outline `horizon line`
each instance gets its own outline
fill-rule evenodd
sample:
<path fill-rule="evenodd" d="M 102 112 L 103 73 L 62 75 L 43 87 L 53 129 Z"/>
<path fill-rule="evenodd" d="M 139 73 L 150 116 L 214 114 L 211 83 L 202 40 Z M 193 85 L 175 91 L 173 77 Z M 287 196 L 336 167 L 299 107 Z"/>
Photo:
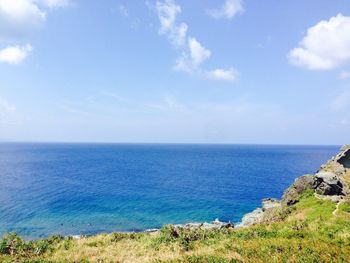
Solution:
<path fill-rule="evenodd" d="M 347 144 L 346 143 L 340 144 L 316 144 L 310 143 L 312 144 L 292 143 L 239 143 L 229 142 L 225 143 L 215 142 L 134 142 L 100 141 L 24 141 L 0 140 L 0 144 L 3 143 L 11 143 L 34 144 L 122 144 L 135 145 L 139 144 L 148 145 L 157 145 L 155 144 L 162 145 L 240 145 L 263 146 L 335 146 L 340 147 Z"/>

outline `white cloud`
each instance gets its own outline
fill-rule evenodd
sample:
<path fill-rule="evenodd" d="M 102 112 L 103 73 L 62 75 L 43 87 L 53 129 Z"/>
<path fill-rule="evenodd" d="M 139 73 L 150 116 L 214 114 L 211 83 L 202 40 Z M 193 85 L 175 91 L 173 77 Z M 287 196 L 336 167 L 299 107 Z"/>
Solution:
<path fill-rule="evenodd" d="M 14 65 L 20 64 L 23 60 L 25 60 L 32 50 L 32 46 L 28 44 L 24 46 L 10 46 L 0 50 L 0 62 L 6 63 Z"/>
<path fill-rule="evenodd" d="M 226 0 L 222 7 L 221 7 L 217 9 L 210 10 L 209 9 L 208 14 L 215 18 L 219 19 L 220 18 L 224 18 L 231 19 L 236 15 L 244 12 L 243 4 L 242 0 Z"/>
<path fill-rule="evenodd" d="M 299 44 L 299 46 L 290 51 L 289 56 L 290 63 L 312 70 L 328 70 L 333 69 L 350 62 L 350 17 L 339 14 L 336 16 L 332 17 L 327 21 L 325 20 L 321 21 L 314 26 L 308 29 L 307 33 L 303 40 Z"/>
<path fill-rule="evenodd" d="M 191 58 L 192 60 L 194 65 L 196 66 L 200 65 L 203 61 L 210 57 L 211 53 L 211 51 L 202 46 L 195 38 L 189 38 L 189 40 L 188 40 Z"/>
<path fill-rule="evenodd" d="M 30 33 L 40 28 L 46 20 L 47 15 L 45 11 L 49 8 L 63 7 L 70 4 L 72 0 L 0 0 L 0 43 L 20 43 L 28 37 Z M 1 50 L 0 51 L 0 62 L 11 64 L 19 64 L 29 55 L 32 50 L 32 46 L 28 44 L 26 45 L 17 45 L 9 46 Z"/>
<path fill-rule="evenodd" d="M 176 18 L 179 13 L 181 13 L 181 7 L 175 3 L 171 0 L 166 0 L 163 2 L 157 1 L 156 5 L 156 9 L 160 23 L 160 27 L 159 34 L 166 34 L 173 45 L 180 46 L 184 44 L 186 39 L 186 36 L 188 28 L 187 24 L 183 23 L 177 24 L 176 22 Z"/>
<path fill-rule="evenodd" d="M 46 6 L 51 8 L 64 7 L 68 6 L 71 3 L 70 0 L 35 0 L 35 2 L 38 2 L 40 4 L 46 5 Z"/>
<path fill-rule="evenodd" d="M 339 78 L 342 79 L 349 79 L 350 77 L 350 71 L 341 71 L 339 75 Z"/>
<path fill-rule="evenodd" d="M 202 46 L 200 42 L 198 42 L 195 38 L 191 37 L 188 40 L 188 50 L 186 51 L 177 59 L 176 64 L 174 68 L 181 71 L 190 72 L 196 69 L 207 59 L 211 56 L 211 51 Z"/>
<path fill-rule="evenodd" d="M 211 51 L 203 46 L 195 37 L 187 36 L 188 27 L 186 23 L 179 23 L 176 21 L 177 17 L 181 12 L 181 6 L 177 5 L 173 0 L 157 0 L 155 7 L 160 23 L 159 34 L 167 35 L 170 41 L 177 49 L 181 51 L 181 55 L 177 58 L 173 68 L 176 70 L 191 73 L 198 73 L 203 77 L 208 79 L 226 81 L 233 81 L 237 79 L 237 71 L 232 68 L 224 70 L 225 69 L 218 69 L 210 71 L 206 71 L 201 68 L 202 63 L 211 56 Z M 240 1 L 227 1 L 223 8 L 225 8 L 226 16 L 232 16 L 237 12 L 244 11 Z M 151 9 L 153 9 L 149 1 L 146 1 L 146 5 Z"/>
<path fill-rule="evenodd" d="M 229 82 L 233 82 L 237 80 L 239 75 L 238 71 L 233 68 L 228 68 L 230 69 L 217 69 L 210 71 L 207 72 L 206 75 L 207 78 L 213 80 L 225 81 Z"/>
<path fill-rule="evenodd" d="M 46 18 L 46 13 L 40 9 L 33 1 L 29 0 L 0 0 L 0 40 L 10 40 L 20 38 L 27 34 L 34 29 L 36 29 L 42 25 Z"/>

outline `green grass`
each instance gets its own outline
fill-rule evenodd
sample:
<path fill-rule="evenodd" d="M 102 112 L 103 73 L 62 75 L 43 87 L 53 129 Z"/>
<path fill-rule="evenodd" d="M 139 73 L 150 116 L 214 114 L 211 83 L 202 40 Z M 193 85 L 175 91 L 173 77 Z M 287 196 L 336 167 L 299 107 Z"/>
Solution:
<path fill-rule="evenodd" d="M 336 208 L 336 204 L 334 203 L 329 200 L 323 200 L 319 199 L 314 196 L 314 192 L 311 190 L 305 190 L 301 195 L 300 200 L 296 205 L 296 209 L 305 213 L 307 218 L 312 221 L 318 219 L 323 220 L 327 220 L 331 218 L 332 217 L 332 213 Z"/>
<path fill-rule="evenodd" d="M 340 209 L 338 210 L 348 213 L 350 213 L 350 204 L 348 203 L 344 203 L 346 202 L 342 203 L 341 203 L 338 208 Z"/>

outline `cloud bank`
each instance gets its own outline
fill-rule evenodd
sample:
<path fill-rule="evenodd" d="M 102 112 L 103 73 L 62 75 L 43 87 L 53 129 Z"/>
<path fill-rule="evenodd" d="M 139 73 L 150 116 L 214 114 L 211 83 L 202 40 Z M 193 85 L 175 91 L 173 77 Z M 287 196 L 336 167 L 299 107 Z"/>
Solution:
<path fill-rule="evenodd" d="M 331 17 L 328 21 L 324 20 L 309 28 L 306 35 L 299 44 L 299 46 L 291 50 L 289 54 L 289 60 L 292 64 L 312 70 L 329 70 L 337 68 L 345 64 L 350 62 L 350 17 L 339 14 L 337 16 Z"/>
<path fill-rule="evenodd" d="M 47 18 L 47 10 L 54 8 L 63 7 L 70 4 L 70 0 L 0 0 L 0 44 L 6 45 L 0 51 L 0 62 L 16 65 L 20 64 L 28 55 L 32 50 L 31 45 L 18 45 L 23 41 L 27 42 L 26 38 L 29 38 L 30 34 L 42 27 Z M 13 45 L 9 45 L 10 42 Z"/>
<path fill-rule="evenodd" d="M 232 81 L 237 79 L 237 72 L 234 68 L 224 69 L 216 69 L 209 71 L 202 69 L 202 64 L 212 56 L 212 51 L 207 48 L 196 38 L 192 36 L 187 36 L 188 26 L 185 22 L 177 23 L 177 17 L 182 11 L 181 6 L 177 5 L 173 0 L 165 0 L 163 1 L 157 1 L 156 4 L 155 9 L 157 13 L 160 24 L 159 34 L 166 35 L 173 46 L 181 52 L 180 56 L 176 60 L 174 67 L 175 70 L 190 73 L 196 72 L 211 80 L 226 81 Z"/>

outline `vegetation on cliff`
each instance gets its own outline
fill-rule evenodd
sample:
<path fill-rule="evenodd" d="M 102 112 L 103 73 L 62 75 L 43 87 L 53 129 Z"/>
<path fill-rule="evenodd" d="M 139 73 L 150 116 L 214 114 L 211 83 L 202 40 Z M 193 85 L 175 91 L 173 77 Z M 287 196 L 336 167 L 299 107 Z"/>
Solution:
<path fill-rule="evenodd" d="M 337 159 L 333 159 L 313 177 L 317 183 L 311 183 L 310 177 L 302 178 L 300 182 L 310 182 L 308 187 L 298 185 L 298 180 L 287 191 L 280 204 L 272 209 L 267 209 L 262 220 L 248 227 L 234 228 L 227 226 L 217 229 L 212 229 L 197 227 L 187 227 L 165 226 L 160 231 L 149 233 L 120 233 L 104 234 L 76 239 L 57 236 L 42 240 L 25 242 L 15 234 L 9 234 L 0 241 L 0 262 L 214 262 L 350 262 L 350 198 L 348 192 L 348 186 L 350 182 L 348 178 L 349 168 L 338 166 L 338 160 L 343 160 L 343 155 Z M 325 169 L 329 172 L 331 166 L 337 178 L 331 180 L 317 175 Z M 339 185 L 340 181 L 342 185 L 341 191 L 329 191 Z M 335 195 L 322 194 L 321 190 Z"/>

